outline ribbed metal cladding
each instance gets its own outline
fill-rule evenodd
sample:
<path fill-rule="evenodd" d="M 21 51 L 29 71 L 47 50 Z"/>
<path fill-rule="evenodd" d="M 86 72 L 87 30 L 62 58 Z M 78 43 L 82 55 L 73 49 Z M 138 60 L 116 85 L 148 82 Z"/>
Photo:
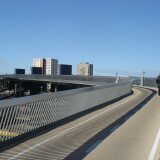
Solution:
<path fill-rule="evenodd" d="M 39 95 L 13 99 L 14 100 L 4 100 L 0 102 L 0 142 L 2 142 L 15 137 L 34 130 L 38 128 L 65 118 L 80 112 L 109 101 L 115 99 L 124 95 L 130 92 L 132 87 L 132 80 L 127 82 L 123 82 L 115 84 L 104 85 L 89 87 L 82 89 L 78 89 L 70 91 L 56 92 L 58 93 L 43 94 Z"/>

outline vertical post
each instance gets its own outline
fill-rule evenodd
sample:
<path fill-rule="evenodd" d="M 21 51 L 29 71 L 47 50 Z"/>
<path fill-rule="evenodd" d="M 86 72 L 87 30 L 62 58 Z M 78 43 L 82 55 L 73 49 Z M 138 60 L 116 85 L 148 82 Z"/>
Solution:
<path fill-rule="evenodd" d="M 116 73 L 116 79 L 118 77 L 118 73 Z"/>
<path fill-rule="evenodd" d="M 21 80 L 20 82 L 20 98 L 21 96 Z"/>
<path fill-rule="evenodd" d="M 41 85 L 41 95 L 42 93 L 43 85 L 42 87 Z"/>
<path fill-rule="evenodd" d="M 144 86 L 144 76 L 145 72 L 143 71 L 141 79 L 140 86 Z"/>
<path fill-rule="evenodd" d="M 17 83 L 15 81 L 15 88 L 14 95 L 16 98 L 17 92 Z"/>
<path fill-rule="evenodd" d="M 2 80 L 2 91 L 4 88 L 4 80 Z"/>
<path fill-rule="evenodd" d="M 50 92 L 51 90 L 51 83 L 47 83 L 47 91 Z"/>
<path fill-rule="evenodd" d="M 145 75 L 144 77 L 145 73 L 143 70 L 143 86 L 144 84 L 144 79 Z"/>
<path fill-rule="evenodd" d="M 8 81 L 8 85 L 9 95 L 10 97 L 10 81 Z"/>
<path fill-rule="evenodd" d="M 118 73 L 116 73 L 116 79 L 115 83 L 118 83 L 120 78 L 118 77 Z"/>
<path fill-rule="evenodd" d="M 59 91 L 58 90 L 58 86 L 59 85 L 55 84 L 55 92 Z"/>

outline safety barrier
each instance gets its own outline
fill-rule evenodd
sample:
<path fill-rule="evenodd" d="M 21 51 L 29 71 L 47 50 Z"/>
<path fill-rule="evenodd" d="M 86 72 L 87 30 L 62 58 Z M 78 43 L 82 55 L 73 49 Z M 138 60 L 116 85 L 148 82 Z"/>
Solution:
<path fill-rule="evenodd" d="M 122 82 L 114 84 L 110 84 L 95 86 L 84 88 L 67 91 L 60 92 L 54 93 L 40 94 L 40 95 L 17 98 L 10 100 L 4 100 L 0 101 L 0 143 L 8 140 L 15 137 L 29 132 L 35 130 L 39 128 L 63 119 L 70 116 L 80 112 L 84 111 L 101 104 L 108 102 L 117 98 L 125 95 L 131 92 L 133 81 L 128 81 L 126 82 Z"/>
<path fill-rule="evenodd" d="M 156 80 L 156 78 L 140 77 L 142 78 L 139 77 L 134 78 L 135 80 L 134 81 L 134 85 L 146 86 L 151 87 L 157 87 Z"/>
<path fill-rule="evenodd" d="M 146 78 L 148 77 L 144 78 L 143 86 L 144 84 L 144 86 L 157 87 L 156 80 L 156 78 Z"/>

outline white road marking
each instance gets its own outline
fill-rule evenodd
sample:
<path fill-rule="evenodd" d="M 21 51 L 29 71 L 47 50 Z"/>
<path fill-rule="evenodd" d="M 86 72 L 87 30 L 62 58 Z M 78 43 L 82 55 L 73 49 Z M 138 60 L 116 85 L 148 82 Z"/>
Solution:
<path fill-rule="evenodd" d="M 15 155 L 8 159 L 9 160 L 13 160 L 22 155 L 30 151 L 31 150 L 32 150 L 41 145 L 54 139 L 60 136 L 73 129 L 80 126 L 80 125 L 84 124 L 89 121 L 96 118 L 97 117 L 105 113 L 118 107 L 121 105 L 125 104 L 126 103 L 132 99 L 138 96 L 139 94 L 139 90 L 138 93 L 134 96 L 130 98 L 125 101 L 118 104 L 113 107 L 102 112 L 82 122 L 76 125 L 65 130 L 58 134 L 43 141 L 31 147 L 30 147 L 27 149 Z"/>
<path fill-rule="evenodd" d="M 159 129 L 155 140 L 151 151 L 149 155 L 148 160 L 153 160 L 158 146 L 160 139 L 160 127 Z"/>

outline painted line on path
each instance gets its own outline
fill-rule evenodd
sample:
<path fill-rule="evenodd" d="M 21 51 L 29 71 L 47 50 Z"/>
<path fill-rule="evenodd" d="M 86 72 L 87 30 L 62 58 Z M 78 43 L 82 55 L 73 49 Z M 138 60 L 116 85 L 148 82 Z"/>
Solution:
<path fill-rule="evenodd" d="M 159 129 L 155 140 L 151 151 L 149 155 L 148 160 L 154 160 L 154 158 L 158 145 L 160 141 L 160 127 Z"/>

